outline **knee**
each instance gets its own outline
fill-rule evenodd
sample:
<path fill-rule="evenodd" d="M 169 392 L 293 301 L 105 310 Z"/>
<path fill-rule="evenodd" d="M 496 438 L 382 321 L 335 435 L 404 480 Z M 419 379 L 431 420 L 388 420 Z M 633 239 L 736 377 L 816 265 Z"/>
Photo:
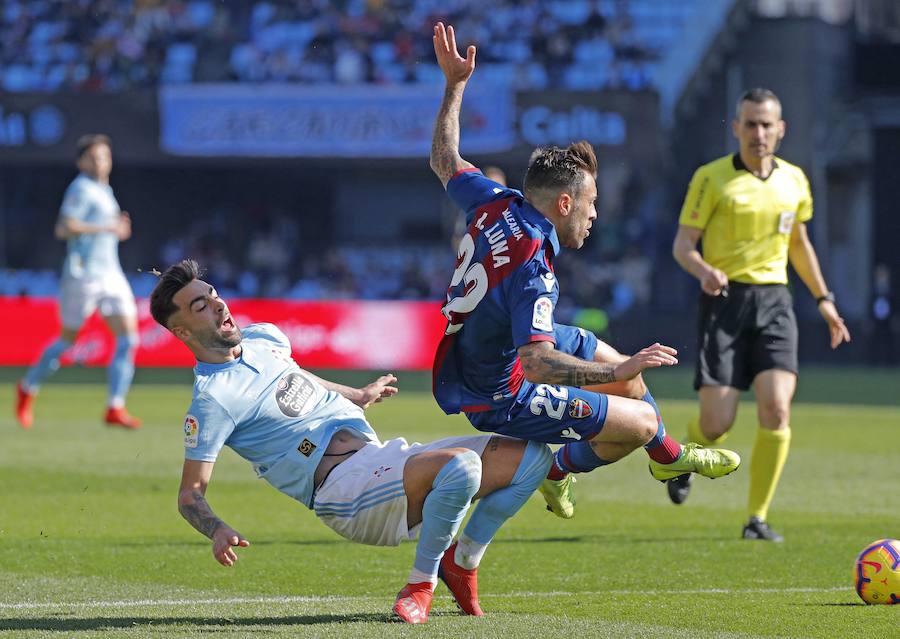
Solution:
<path fill-rule="evenodd" d="M 440 484 L 450 484 L 466 493 L 471 497 L 477 492 L 481 484 L 482 472 L 482 461 L 480 455 L 470 449 L 452 449 L 450 458 L 437 475 L 433 485 L 436 487 Z"/>
<path fill-rule="evenodd" d="M 789 424 L 790 414 L 789 406 L 776 402 L 769 401 L 765 402 L 761 402 L 758 407 L 759 419 L 762 426 L 771 429 L 780 429 L 785 427 Z"/>
<path fill-rule="evenodd" d="M 536 461 L 534 465 L 542 467 L 545 471 L 549 469 L 553 459 L 553 452 L 547 444 L 533 441 L 528 441 L 526 447 L 526 454 L 533 457 Z"/>
<path fill-rule="evenodd" d="M 656 436 L 659 429 L 659 423 L 657 415 L 652 406 L 642 401 L 641 403 L 638 422 L 634 431 L 636 439 L 639 445 L 643 445 L 648 443 Z"/>
<path fill-rule="evenodd" d="M 538 485 L 545 478 L 553 461 L 553 453 L 548 445 L 541 442 L 527 441 L 520 468 L 525 470 L 524 475 L 531 476 L 537 478 Z M 521 474 L 517 471 L 516 475 Z"/>

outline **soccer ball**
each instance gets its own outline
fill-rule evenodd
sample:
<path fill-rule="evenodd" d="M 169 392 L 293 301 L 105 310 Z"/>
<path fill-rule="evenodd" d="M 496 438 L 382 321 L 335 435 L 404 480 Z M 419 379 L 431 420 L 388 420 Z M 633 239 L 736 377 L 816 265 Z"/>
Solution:
<path fill-rule="evenodd" d="M 881 539 L 870 544 L 861 552 L 856 561 L 855 570 L 855 583 L 857 594 L 868 604 L 900 604 L 900 541 L 893 539 Z"/>

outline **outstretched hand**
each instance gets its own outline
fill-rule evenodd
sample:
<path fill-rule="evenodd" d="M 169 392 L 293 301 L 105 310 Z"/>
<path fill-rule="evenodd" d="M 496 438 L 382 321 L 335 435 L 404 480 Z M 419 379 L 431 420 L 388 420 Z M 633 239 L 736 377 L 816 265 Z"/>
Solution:
<path fill-rule="evenodd" d="M 674 365 L 678 363 L 676 349 L 659 343 L 654 344 L 643 349 L 617 366 L 614 371 L 616 380 L 621 381 L 633 379 L 644 370 L 657 367 Z"/>
<path fill-rule="evenodd" d="M 392 374 L 385 374 L 373 382 L 359 389 L 360 393 L 358 399 L 353 401 L 363 409 L 367 408 L 373 403 L 379 403 L 384 399 L 393 396 L 398 392 L 398 388 L 391 385 L 397 382 L 397 378 Z"/>
<path fill-rule="evenodd" d="M 475 67 L 476 47 L 471 44 L 467 49 L 465 59 L 459 55 L 453 26 L 446 27 L 439 21 L 434 27 L 433 43 L 437 61 L 443 72 L 448 85 L 465 83 L 473 73 Z"/>

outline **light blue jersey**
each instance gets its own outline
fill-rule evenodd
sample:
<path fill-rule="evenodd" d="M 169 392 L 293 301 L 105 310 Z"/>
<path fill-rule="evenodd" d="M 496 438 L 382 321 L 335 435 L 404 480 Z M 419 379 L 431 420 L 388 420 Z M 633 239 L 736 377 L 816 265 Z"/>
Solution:
<path fill-rule="evenodd" d="M 351 430 L 366 440 L 377 440 L 377 436 L 364 417 L 362 409 L 337 393 L 328 390 L 298 367 L 292 358 L 290 344 L 285 335 L 275 325 L 262 323 L 248 326 L 243 332 L 241 358 L 222 364 L 197 363 L 195 370 L 194 398 L 185 420 L 185 459 L 213 462 L 224 444 L 253 464 L 258 475 L 276 488 L 312 509 L 314 473 L 333 434 L 340 430 Z"/>
<path fill-rule="evenodd" d="M 67 255 L 63 269 L 63 276 L 79 279 L 100 277 L 112 271 L 122 272 L 118 254 L 119 239 L 113 231 L 94 234 L 82 234 L 68 240 Z M 120 208 L 111 187 L 91 178 L 84 174 L 79 174 L 66 190 L 60 212 L 60 217 L 67 217 L 94 225 L 109 225 L 114 223 L 120 215 Z"/>

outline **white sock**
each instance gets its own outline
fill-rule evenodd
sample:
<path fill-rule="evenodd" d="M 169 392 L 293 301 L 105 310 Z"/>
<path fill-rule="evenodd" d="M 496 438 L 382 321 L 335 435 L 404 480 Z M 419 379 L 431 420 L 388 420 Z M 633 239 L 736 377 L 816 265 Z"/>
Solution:
<path fill-rule="evenodd" d="M 464 533 L 460 535 L 454 556 L 455 563 L 466 570 L 471 570 L 478 567 L 489 544 L 482 544 L 473 540 Z"/>
<path fill-rule="evenodd" d="M 437 575 L 430 575 L 413 567 L 410 573 L 407 583 L 412 584 L 427 582 L 429 582 L 433 585 L 436 585 L 438 580 Z"/>

